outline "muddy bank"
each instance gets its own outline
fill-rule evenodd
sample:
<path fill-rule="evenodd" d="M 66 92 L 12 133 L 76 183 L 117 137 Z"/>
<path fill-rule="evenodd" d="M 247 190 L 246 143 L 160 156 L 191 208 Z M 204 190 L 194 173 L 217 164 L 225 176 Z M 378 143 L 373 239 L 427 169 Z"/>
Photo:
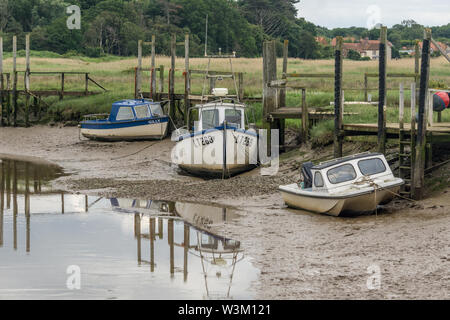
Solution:
<path fill-rule="evenodd" d="M 450 299 L 450 191 L 448 187 L 426 200 L 416 203 L 401 201 L 393 202 L 377 215 L 354 218 L 335 218 L 286 209 L 277 191 L 278 185 L 298 180 L 300 164 L 309 157 L 324 158 L 332 154 L 331 148 L 311 151 L 307 146 L 290 155 L 283 156 L 279 173 L 272 177 L 262 177 L 258 170 L 227 180 L 204 180 L 178 174 L 177 169 L 170 164 L 170 154 L 173 144 L 169 139 L 161 142 L 103 143 L 78 140 L 77 128 L 60 128 L 37 127 L 28 129 L 1 128 L 0 133 L 0 153 L 39 157 L 61 165 L 71 176 L 58 179 L 55 184 L 68 190 L 108 196 L 166 200 L 182 200 L 219 203 L 234 206 L 242 210 L 242 218 L 225 226 L 221 231 L 242 242 L 247 255 L 253 258 L 253 264 L 261 270 L 260 280 L 255 284 L 259 298 L 266 299 L 371 299 L 416 299 Z M 376 290 L 368 290 L 367 283 L 369 276 L 368 269 L 379 268 L 382 286 Z M 449 184 L 449 165 L 434 173 L 439 179 L 440 190 Z M 346 143 L 346 151 L 360 150 L 361 146 Z"/>

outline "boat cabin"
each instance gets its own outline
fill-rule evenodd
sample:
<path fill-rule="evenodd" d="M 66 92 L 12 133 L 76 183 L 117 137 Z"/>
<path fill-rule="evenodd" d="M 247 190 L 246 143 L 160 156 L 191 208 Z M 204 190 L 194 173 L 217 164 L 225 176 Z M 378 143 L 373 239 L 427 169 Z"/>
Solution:
<path fill-rule="evenodd" d="M 199 105 L 192 109 L 198 110 L 198 114 L 197 118 L 198 120 L 197 127 L 194 128 L 194 131 L 201 131 L 210 129 L 214 129 L 220 127 L 226 121 L 227 125 L 239 129 L 246 130 L 246 123 L 245 106 L 242 104 L 227 103 L 219 102 L 214 102 L 203 105 Z"/>
<path fill-rule="evenodd" d="M 361 181 L 366 177 L 373 179 L 393 179 L 393 174 L 383 154 L 377 153 L 365 153 L 332 160 L 321 163 L 315 166 L 310 163 L 306 163 L 302 168 L 302 173 L 304 177 L 304 188 L 314 191 L 323 191 L 332 193 L 341 191 L 346 189 L 357 181 Z"/>
<path fill-rule="evenodd" d="M 159 118 L 164 116 L 164 113 L 160 103 L 151 101 L 152 100 L 139 99 L 141 100 L 124 100 L 113 103 L 112 106 L 111 112 L 109 116 L 108 121 L 112 122 L 125 121 L 132 121 L 136 120 L 145 119 Z"/>

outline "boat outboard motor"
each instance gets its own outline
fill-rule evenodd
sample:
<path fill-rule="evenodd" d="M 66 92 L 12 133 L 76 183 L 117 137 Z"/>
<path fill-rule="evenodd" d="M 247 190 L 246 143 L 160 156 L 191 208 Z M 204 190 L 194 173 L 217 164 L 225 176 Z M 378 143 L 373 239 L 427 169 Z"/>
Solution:
<path fill-rule="evenodd" d="M 307 162 L 303 164 L 301 168 L 301 172 L 303 177 L 303 187 L 306 188 L 312 188 L 312 183 L 313 179 L 311 169 L 315 165 L 311 162 Z"/>

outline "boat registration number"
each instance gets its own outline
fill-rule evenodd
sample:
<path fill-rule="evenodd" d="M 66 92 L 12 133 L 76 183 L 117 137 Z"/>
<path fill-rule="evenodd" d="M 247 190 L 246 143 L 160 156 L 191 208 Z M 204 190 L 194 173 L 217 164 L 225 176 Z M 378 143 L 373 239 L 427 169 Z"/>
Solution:
<path fill-rule="evenodd" d="M 251 147 L 252 145 L 253 139 L 250 138 L 250 137 L 242 135 L 237 135 L 239 136 L 234 136 L 235 143 L 238 144 L 242 145 L 246 147 Z"/>
<path fill-rule="evenodd" d="M 204 146 L 212 144 L 215 140 L 214 137 L 210 136 L 205 136 L 198 138 L 194 141 L 198 142 L 195 144 L 198 146 L 202 145 Z"/>

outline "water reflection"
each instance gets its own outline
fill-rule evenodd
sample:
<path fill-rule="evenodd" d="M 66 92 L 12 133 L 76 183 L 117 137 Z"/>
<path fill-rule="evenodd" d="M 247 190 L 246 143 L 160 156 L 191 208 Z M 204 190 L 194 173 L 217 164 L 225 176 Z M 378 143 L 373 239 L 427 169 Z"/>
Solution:
<path fill-rule="evenodd" d="M 183 248 L 183 266 L 176 269 L 183 273 L 184 281 L 188 281 L 188 263 L 189 257 L 200 259 L 204 281 L 206 298 L 221 299 L 229 299 L 233 277 L 236 268 L 236 264 L 244 259 L 244 254 L 240 242 L 212 233 L 211 230 L 214 225 L 220 224 L 237 218 L 238 214 L 235 210 L 224 207 L 214 207 L 201 204 L 182 202 L 172 203 L 172 202 L 117 199 L 110 199 L 112 206 L 116 211 L 134 213 L 134 231 L 137 242 L 137 258 L 139 264 L 149 264 L 151 273 L 155 271 L 155 242 L 164 240 L 164 229 L 168 230 L 166 234 L 169 248 L 169 267 L 171 278 L 175 273 L 175 247 Z M 148 241 L 150 250 L 148 260 L 143 259 L 142 248 L 142 241 Z M 183 238 L 178 241 L 174 239 L 176 223 L 180 225 L 183 231 Z M 143 225 L 148 225 L 147 232 L 143 231 Z M 165 213 L 166 217 L 154 217 Z"/>
<path fill-rule="evenodd" d="M 5 159 L 0 162 L 0 259 L 2 266 L 0 277 L 0 298 L 88 298 L 189 299 L 215 298 L 228 299 L 232 298 L 245 299 L 254 297 L 249 288 L 252 281 L 256 280 L 258 272 L 252 265 L 239 242 L 217 233 L 215 226 L 239 217 L 238 213 L 232 209 L 182 202 L 177 203 L 121 199 L 107 199 L 69 194 L 52 190 L 48 182 L 64 173 L 57 167 Z M 80 265 L 81 270 L 87 270 L 82 290 L 75 292 L 65 288 L 66 267 L 73 264 Z"/>

